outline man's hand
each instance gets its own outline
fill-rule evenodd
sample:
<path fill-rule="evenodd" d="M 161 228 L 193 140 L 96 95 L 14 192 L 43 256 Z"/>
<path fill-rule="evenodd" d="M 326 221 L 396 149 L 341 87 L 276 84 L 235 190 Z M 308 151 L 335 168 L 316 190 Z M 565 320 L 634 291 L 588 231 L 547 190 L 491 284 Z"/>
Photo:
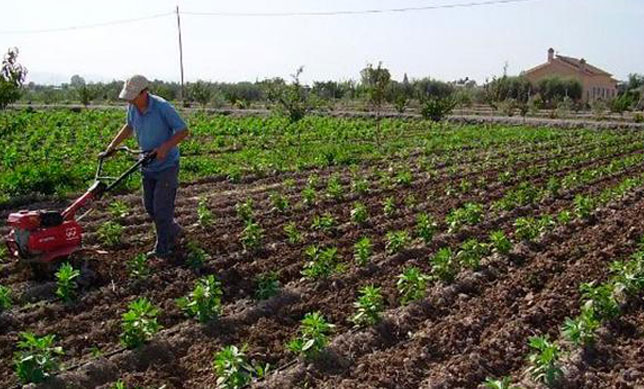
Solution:
<path fill-rule="evenodd" d="M 156 153 L 156 157 L 155 158 L 159 160 L 164 160 L 170 150 L 170 146 L 169 148 L 165 143 L 153 151 Z"/>

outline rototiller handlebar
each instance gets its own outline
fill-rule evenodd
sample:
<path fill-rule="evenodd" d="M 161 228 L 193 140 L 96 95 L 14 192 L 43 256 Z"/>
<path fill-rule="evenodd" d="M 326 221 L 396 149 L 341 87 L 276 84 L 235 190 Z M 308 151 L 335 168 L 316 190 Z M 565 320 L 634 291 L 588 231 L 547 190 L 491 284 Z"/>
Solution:
<path fill-rule="evenodd" d="M 108 152 L 99 154 L 98 164 L 93 183 L 86 192 L 63 211 L 37 210 L 33 211 L 23 210 L 9 215 L 7 225 L 13 228 L 11 232 L 4 238 L 10 255 L 30 263 L 49 263 L 58 258 L 67 256 L 80 249 L 83 229 L 78 223 L 82 216 L 77 221 L 76 214 L 79 209 L 89 205 L 93 201 L 99 199 L 127 178 L 141 166 L 150 163 L 156 156 L 156 152 L 148 151 L 132 150 L 126 147 L 119 147 Z M 103 176 L 103 166 L 106 159 L 117 152 L 121 151 L 138 156 L 138 161 L 117 177 Z"/>

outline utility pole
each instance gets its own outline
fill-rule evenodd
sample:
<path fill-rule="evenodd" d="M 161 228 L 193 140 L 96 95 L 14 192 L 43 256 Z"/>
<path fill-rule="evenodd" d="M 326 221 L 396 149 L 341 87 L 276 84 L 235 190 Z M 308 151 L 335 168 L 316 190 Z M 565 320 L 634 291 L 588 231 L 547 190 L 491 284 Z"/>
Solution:
<path fill-rule="evenodd" d="M 178 32 L 179 47 L 180 61 L 180 65 L 181 85 L 179 99 L 182 103 L 183 102 L 184 92 L 184 79 L 183 58 L 182 45 L 181 30 L 180 17 L 179 8 L 177 4 L 176 9 L 177 20 Z"/>

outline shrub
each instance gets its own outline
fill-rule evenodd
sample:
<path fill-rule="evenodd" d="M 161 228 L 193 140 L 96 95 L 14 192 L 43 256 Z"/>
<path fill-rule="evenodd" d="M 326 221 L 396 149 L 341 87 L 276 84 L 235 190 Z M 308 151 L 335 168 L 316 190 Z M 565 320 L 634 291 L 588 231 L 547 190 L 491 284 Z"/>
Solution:
<path fill-rule="evenodd" d="M 221 299 L 223 295 L 220 281 L 216 280 L 214 275 L 209 275 L 196 281 L 193 291 L 187 296 L 176 300 L 177 305 L 187 314 L 192 317 L 196 317 L 201 323 L 206 323 L 217 318 L 221 311 Z"/>
<path fill-rule="evenodd" d="M 317 312 L 307 313 L 301 323 L 299 330 L 300 336 L 287 344 L 287 348 L 291 351 L 298 354 L 303 355 L 308 359 L 315 358 L 321 353 L 328 343 L 328 336 L 334 328 L 333 324 L 328 323 L 321 313 Z"/>
<path fill-rule="evenodd" d="M 358 327 L 374 325 L 380 321 L 382 310 L 383 312 L 383 297 L 381 292 L 381 288 L 369 285 L 358 290 L 360 295 L 358 299 L 354 304 L 357 312 L 349 319 Z"/>
<path fill-rule="evenodd" d="M 423 118 L 433 121 L 438 122 L 442 120 L 448 116 L 452 111 L 456 105 L 456 101 L 451 97 L 446 97 L 442 98 L 438 97 L 430 97 L 421 102 L 421 107 L 420 112 Z"/>
<path fill-rule="evenodd" d="M 121 324 L 122 328 L 121 339 L 121 343 L 128 348 L 135 348 L 140 346 L 149 340 L 152 336 L 158 332 L 161 327 L 157 322 L 158 309 L 153 306 L 146 298 L 142 297 L 132 302 L 128 306 L 129 310 L 123 314 Z"/>
<path fill-rule="evenodd" d="M 18 351 L 14 353 L 14 363 L 17 376 L 23 384 L 32 383 L 39 383 L 45 381 L 51 374 L 59 369 L 60 364 L 58 360 L 58 356 L 65 354 L 60 346 L 54 346 L 55 339 L 55 335 L 49 335 L 38 337 L 34 334 L 29 332 L 23 332 L 19 334 L 21 339 L 18 343 Z"/>

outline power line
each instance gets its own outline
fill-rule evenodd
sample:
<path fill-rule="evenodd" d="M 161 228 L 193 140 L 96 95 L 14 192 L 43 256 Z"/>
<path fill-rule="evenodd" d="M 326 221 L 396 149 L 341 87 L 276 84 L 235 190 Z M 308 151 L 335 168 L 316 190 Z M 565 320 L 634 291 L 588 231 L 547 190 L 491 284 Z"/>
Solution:
<path fill-rule="evenodd" d="M 466 8 L 501 4 L 518 3 L 527 2 L 536 0 L 491 0 L 484 1 L 450 4 L 414 7 L 379 9 L 354 10 L 307 12 L 258 12 L 260 13 L 244 12 L 182 12 L 182 14 L 196 16 L 244 17 L 281 17 L 304 16 L 328 16 L 351 15 L 379 14 L 390 13 L 398 13 L 418 11 L 425 11 L 441 9 L 460 8 Z"/>
<path fill-rule="evenodd" d="M 154 19 L 156 19 L 171 15 L 175 15 L 175 12 L 167 12 L 153 15 L 135 18 L 118 20 L 99 23 L 82 25 L 65 27 L 44 29 L 24 30 L 0 31 L 0 34 L 35 34 L 55 32 L 60 32 L 87 29 L 117 25 L 132 23 Z"/>
<path fill-rule="evenodd" d="M 355 10 L 325 11 L 295 12 L 260 12 L 256 13 L 248 12 L 180 12 L 180 14 L 195 16 L 243 17 L 286 17 L 309 16 L 327 16 L 360 15 L 413 12 L 418 11 L 426 11 L 442 9 L 463 8 L 515 3 L 520 3 L 537 0 L 490 0 L 486 1 L 478 1 L 462 3 L 435 5 L 416 7 L 377 9 Z M 99 23 L 56 28 L 25 30 L 12 30 L 0 31 L 0 34 L 34 34 L 71 31 L 125 24 L 161 18 L 167 16 L 176 15 L 176 12 L 172 11 L 153 15 L 134 18 L 117 20 Z"/>

